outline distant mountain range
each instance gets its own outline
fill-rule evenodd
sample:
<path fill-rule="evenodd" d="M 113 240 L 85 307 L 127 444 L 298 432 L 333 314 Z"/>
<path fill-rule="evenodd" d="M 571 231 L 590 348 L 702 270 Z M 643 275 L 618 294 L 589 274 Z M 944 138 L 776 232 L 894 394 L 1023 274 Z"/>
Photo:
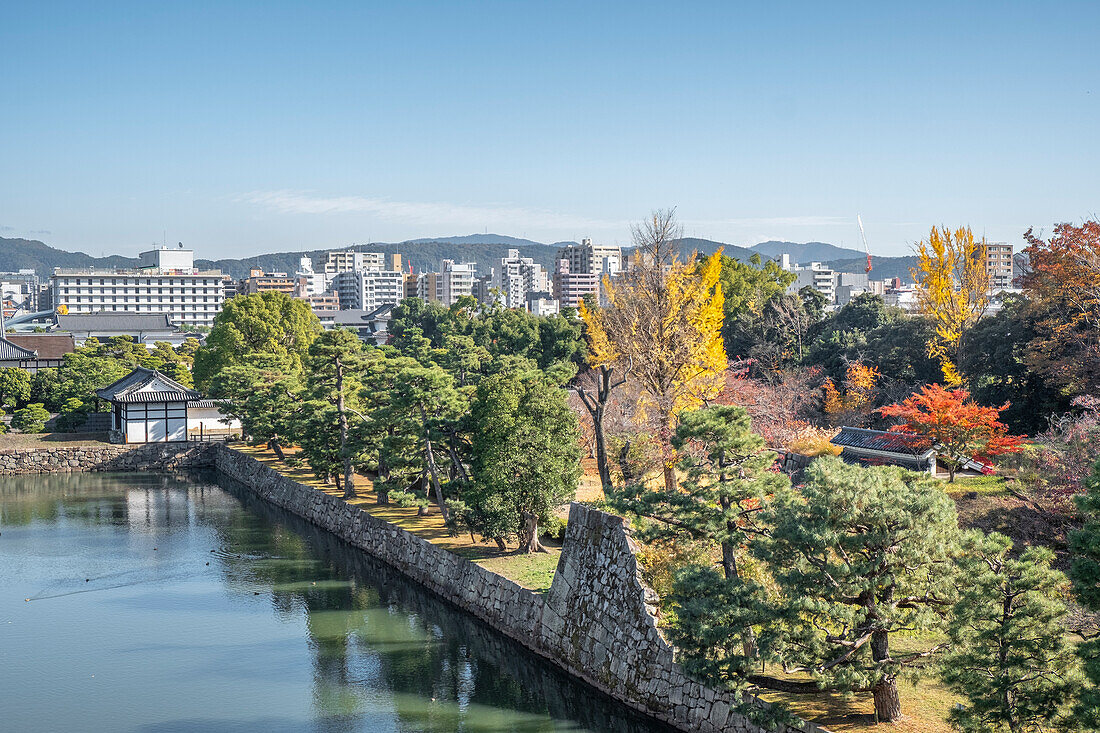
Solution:
<path fill-rule="evenodd" d="M 402 254 L 406 269 L 411 264 L 416 271 L 438 270 L 443 259 L 478 263 L 480 270 L 487 272 L 493 261 L 506 257 L 508 249 L 517 249 L 521 257 L 530 257 L 548 269 L 552 267 L 558 249 L 573 242 L 541 243 L 526 239 L 494 234 L 476 234 L 463 236 L 413 239 L 395 243 L 372 243 L 351 246 L 357 250 Z M 756 254 L 764 258 L 778 259 L 781 254 L 788 252 L 795 263 L 823 262 L 842 272 L 864 272 L 866 253 L 821 242 L 800 243 L 769 241 L 747 248 L 700 238 L 683 238 L 680 243 L 681 254 L 686 257 L 694 251 L 709 255 L 721 246 L 725 255 L 744 261 Z M 69 252 L 51 247 L 40 241 L 0 237 L 0 272 L 34 268 L 41 277 L 48 277 L 56 267 L 75 268 L 92 267 L 106 269 L 135 267 L 139 259 L 121 256 L 94 257 L 82 252 Z M 292 273 L 298 269 L 301 256 L 310 256 L 318 264 L 326 252 L 345 247 L 293 252 L 272 253 L 237 259 L 196 259 L 195 266 L 206 269 L 218 269 L 236 279 L 247 276 L 250 267 L 260 267 L 269 272 L 275 271 Z M 909 280 L 909 269 L 915 265 L 916 257 L 875 257 L 873 275 L 876 279 L 898 277 Z"/>

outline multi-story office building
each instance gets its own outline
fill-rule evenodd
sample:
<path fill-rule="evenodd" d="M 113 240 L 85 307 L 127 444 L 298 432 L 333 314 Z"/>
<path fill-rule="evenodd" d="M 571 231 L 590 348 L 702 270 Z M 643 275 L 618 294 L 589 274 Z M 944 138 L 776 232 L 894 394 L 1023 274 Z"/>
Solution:
<path fill-rule="evenodd" d="M 585 295 L 599 291 L 601 279 L 601 275 L 593 272 L 578 272 L 573 270 L 570 260 L 563 258 L 558 261 L 558 267 L 554 270 L 553 283 L 553 296 L 558 302 L 560 308 L 577 308 Z"/>
<path fill-rule="evenodd" d="M 560 249 L 557 256 L 558 261 L 567 260 L 570 272 L 594 274 L 601 276 L 605 274 L 613 275 L 621 271 L 623 264 L 623 258 L 621 248 L 614 246 L 593 245 L 591 238 L 586 238 L 578 245 L 572 244 Z"/>
<path fill-rule="evenodd" d="M 405 290 L 404 272 L 389 270 L 361 270 L 349 272 L 340 272 L 333 277 L 332 286 L 339 297 L 340 307 L 347 309 L 373 310 L 385 304 L 397 304 L 403 299 Z"/>
<path fill-rule="evenodd" d="M 225 291 L 222 273 L 218 270 L 202 271 L 193 267 L 193 250 L 185 249 L 181 247 L 154 249 L 140 254 L 141 264 L 137 269 L 56 269 L 50 279 L 51 298 L 56 308 L 64 306 L 70 314 L 105 313 L 166 313 L 173 322 L 190 326 L 210 326 L 224 303 Z"/>
<path fill-rule="evenodd" d="M 1013 245 L 1002 242 L 986 243 L 986 268 L 989 278 L 990 291 L 999 291 L 1013 287 L 1014 274 L 1013 265 Z"/>

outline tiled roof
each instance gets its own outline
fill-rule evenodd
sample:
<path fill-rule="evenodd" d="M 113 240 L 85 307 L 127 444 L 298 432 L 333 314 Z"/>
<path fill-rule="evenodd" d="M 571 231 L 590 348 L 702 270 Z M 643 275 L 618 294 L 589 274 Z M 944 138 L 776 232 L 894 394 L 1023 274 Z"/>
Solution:
<path fill-rule="evenodd" d="M 892 431 L 883 431 L 845 426 L 830 442 L 846 448 L 863 449 L 906 456 L 919 457 L 927 454 L 933 449 L 930 441 L 923 437 L 911 434 Z"/>
<path fill-rule="evenodd" d="M 193 401 L 201 398 L 201 394 L 194 390 L 187 388 L 158 371 L 139 367 L 125 377 L 96 392 L 97 396 L 108 401 L 119 403 Z"/>
<path fill-rule="evenodd" d="M 33 333 L 29 334 L 12 334 L 7 339 L 17 345 L 37 352 L 39 360 L 59 360 L 66 354 L 74 351 L 75 347 L 74 339 L 71 333 Z"/>
<path fill-rule="evenodd" d="M 35 352 L 22 347 L 12 342 L 5 338 L 0 337 L 0 360 L 7 361 L 15 361 L 32 360 L 36 358 Z"/>
<path fill-rule="evenodd" d="M 73 314 L 57 314 L 58 328 L 69 331 L 101 331 L 131 333 L 141 331 L 165 330 L 176 331 L 178 326 L 171 322 L 169 315 L 164 313 L 155 314 L 117 313 L 105 313 Z"/>

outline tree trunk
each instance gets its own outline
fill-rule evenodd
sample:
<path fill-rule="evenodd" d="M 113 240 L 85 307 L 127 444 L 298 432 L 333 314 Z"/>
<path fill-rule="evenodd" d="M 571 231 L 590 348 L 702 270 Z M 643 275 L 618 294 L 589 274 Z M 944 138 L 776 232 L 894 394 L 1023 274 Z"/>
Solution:
<path fill-rule="evenodd" d="M 537 514 L 530 512 L 523 512 L 522 517 L 524 522 L 523 535 L 520 546 L 521 551 L 531 554 L 538 552 L 549 552 L 540 544 L 538 536 L 538 518 Z"/>
<path fill-rule="evenodd" d="M 343 389 L 344 378 L 343 373 L 343 366 L 338 356 L 335 361 L 336 373 L 337 407 L 340 433 L 340 451 L 343 462 L 344 482 L 344 499 L 350 499 L 357 498 L 351 455 L 348 448 L 348 422 Z"/>
<path fill-rule="evenodd" d="M 446 509 L 438 476 L 438 468 L 435 459 L 430 437 L 430 432 L 428 424 L 428 418 L 423 403 L 419 407 L 424 429 L 424 437 L 425 453 L 437 502 L 444 522 L 448 521 L 449 517 Z"/>
<path fill-rule="evenodd" d="M 873 690 L 874 708 L 876 717 L 879 722 L 892 722 L 901 717 L 901 706 L 895 677 L 884 678 Z"/>
<path fill-rule="evenodd" d="M 634 482 L 635 478 L 629 460 L 629 454 L 631 446 L 631 441 L 627 440 L 622 447 L 619 452 L 618 460 L 624 483 L 629 485 Z"/>
<path fill-rule="evenodd" d="M 722 563 L 725 576 L 727 580 L 734 580 L 740 578 L 736 562 L 735 548 L 732 543 L 724 542 L 721 547 L 722 551 Z M 754 632 L 751 626 L 745 628 L 742 634 L 743 652 L 747 658 L 755 659 L 758 655 Z M 723 504 L 727 504 L 729 500 L 723 500 Z"/>
<path fill-rule="evenodd" d="M 901 706 L 896 679 L 892 674 L 884 677 L 872 690 L 876 719 L 880 722 L 892 722 L 901 717 Z M 878 662 L 889 658 L 889 636 L 887 631 L 879 630 L 873 632 L 871 642 L 872 660 Z"/>
<path fill-rule="evenodd" d="M 374 484 L 378 505 L 389 505 L 388 491 L 385 487 L 389 478 L 389 470 L 385 460 L 385 454 L 380 450 L 378 460 L 378 477 Z"/>
<path fill-rule="evenodd" d="M 664 480 L 666 492 L 667 491 L 671 493 L 677 491 L 678 484 L 675 472 L 675 464 L 669 459 L 664 460 Z"/>
<path fill-rule="evenodd" d="M 602 487 L 606 496 L 611 488 L 611 478 L 604 434 L 602 424 L 602 406 L 599 411 L 599 417 L 593 416 L 595 450 L 598 469 Z"/>
<path fill-rule="evenodd" d="M 277 438 L 271 438 L 267 443 L 267 447 L 275 454 L 280 461 L 285 461 L 285 456 Z"/>

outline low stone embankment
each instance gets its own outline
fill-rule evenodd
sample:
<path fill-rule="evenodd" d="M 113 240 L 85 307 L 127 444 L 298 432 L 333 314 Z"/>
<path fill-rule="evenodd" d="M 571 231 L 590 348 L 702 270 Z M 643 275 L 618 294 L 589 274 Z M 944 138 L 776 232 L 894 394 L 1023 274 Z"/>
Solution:
<path fill-rule="evenodd" d="M 328 494 L 289 479 L 257 461 L 222 444 L 195 444 L 77 447 L 0 451 L 0 474 L 83 471 L 168 470 L 212 466 L 271 503 L 301 517 L 391 565 L 415 581 L 578 678 L 627 705 L 682 730 L 709 733 L 760 733 L 764 730 L 734 710 L 735 698 L 687 679 L 656 624 L 657 595 L 642 582 L 633 543 L 624 519 L 573 503 L 559 562 L 550 591 L 544 596 L 532 592 L 488 570 Z M 798 728 L 780 728 L 784 733 L 825 731 L 809 722 Z"/>
<path fill-rule="evenodd" d="M 0 475 L 32 474 L 36 473 L 177 470 L 206 467 L 212 467 L 214 463 L 213 443 L 165 443 L 136 445 L 89 445 L 48 447 L 28 449 L 0 449 Z"/>

